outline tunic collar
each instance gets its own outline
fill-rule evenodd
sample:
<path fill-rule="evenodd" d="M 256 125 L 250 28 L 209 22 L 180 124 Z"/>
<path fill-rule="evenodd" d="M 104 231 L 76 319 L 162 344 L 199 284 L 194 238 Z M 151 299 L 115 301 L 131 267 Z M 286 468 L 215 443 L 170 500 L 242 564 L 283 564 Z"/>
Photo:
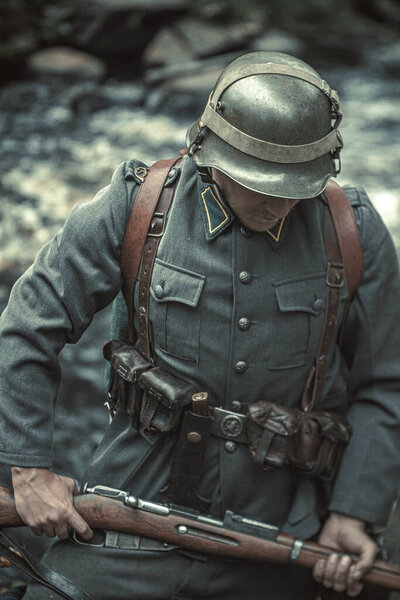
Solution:
<path fill-rule="evenodd" d="M 209 242 L 214 239 L 229 227 L 237 219 L 225 201 L 217 196 L 211 184 L 203 184 L 199 186 L 200 202 L 202 210 L 206 238 Z M 274 249 L 278 248 L 286 233 L 290 215 L 281 219 L 271 230 L 267 231 L 262 234 L 269 242 Z"/>

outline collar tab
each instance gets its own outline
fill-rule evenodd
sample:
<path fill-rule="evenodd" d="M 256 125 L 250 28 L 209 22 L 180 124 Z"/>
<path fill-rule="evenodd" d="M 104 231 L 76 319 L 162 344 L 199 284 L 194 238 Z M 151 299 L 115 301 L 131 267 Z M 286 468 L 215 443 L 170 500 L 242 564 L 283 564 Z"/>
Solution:
<path fill-rule="evenodd" d="M 207 239 L 211 240 L 216 237 L 230 225 L 235 218 L 225 203 L 223 203 L 218 199 L 210 185 L 209 185 L 200 191 L 202 207 L 204 211 L 206 235 Z"/>

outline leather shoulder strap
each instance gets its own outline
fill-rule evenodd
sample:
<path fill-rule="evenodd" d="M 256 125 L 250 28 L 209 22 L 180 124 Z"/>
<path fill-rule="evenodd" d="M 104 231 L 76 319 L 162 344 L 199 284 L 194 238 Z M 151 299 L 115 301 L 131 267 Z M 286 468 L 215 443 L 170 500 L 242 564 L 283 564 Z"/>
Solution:
<path fill-rule="evenodd" d="M 343 284 L 343 268 L 346 276 L 349 294 L 345 315 L 351 300 L 356 294 L 362 275 L 362 251 L 358 228 L 355 220 L 353 211 L 348 199 L 341 187 L 335 182 L 329 181 L 326 191 L 328 205 L 324 212 L 324 240 L 327 262 L 327 274 L 326 278 L 327 294 L 323 329 L 315 363 L 309 373 L 301 400 L 302 409 L 307 411 L 316 409 L 321 399 L 326 376 L 328 351 L 333 338 L 339 307 L 341 291 Z"/>
<path fill-rule="evenodd" d="M 327 184 L 326 193 L 330 210 L 335 227 L 345 268 L 350 300 L 354 298 L 362 277 L 363 265 L 362 251 L 359 233 L 352 208 L 346 195 L 341 187 L 335 182 L 331 180 Z"/>
<path fill-rule="evenodd" d="M 171 168 L 179 158 L 159 161 L 152 165 L 139 189 L 126 229 L 123 244 L 121 259 L 121 267 L 123 278 L 123 292 L 128 312 L 129 331 L 133 333 L 134 329 L 133 324 L 133 292 L 140 264 L 143 248 L 156 205 L 163 189 L 165 180 Z"/>

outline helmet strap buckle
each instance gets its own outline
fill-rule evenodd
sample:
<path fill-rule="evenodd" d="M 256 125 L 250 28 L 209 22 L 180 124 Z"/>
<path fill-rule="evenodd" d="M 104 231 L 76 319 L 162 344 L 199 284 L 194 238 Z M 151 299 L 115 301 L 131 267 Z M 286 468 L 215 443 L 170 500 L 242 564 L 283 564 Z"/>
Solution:
<path fill-rule="evenodd" d="M 336 176 L 340 173 L 341 169 L 341 165 L 340 148 L 336 148 L 336 149 L 331 151 L 331 154 L 333 162 L 334 172 L 334 176 Z"/>
<path fill-rule="evenodd" d="M 194 139 L 190 145 L 188 151 L 188 155 L 191 157 L 200 149 L 202 140 L 203 140 L 204 136 L 204 131 L 206 127 L 203 125 L 198 125 L 198 127 L 196 135 Z"/>

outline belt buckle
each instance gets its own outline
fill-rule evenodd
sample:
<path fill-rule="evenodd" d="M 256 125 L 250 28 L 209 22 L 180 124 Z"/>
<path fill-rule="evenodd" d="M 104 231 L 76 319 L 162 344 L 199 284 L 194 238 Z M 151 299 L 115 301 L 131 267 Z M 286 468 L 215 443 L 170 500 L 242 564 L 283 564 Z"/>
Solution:
<path fill-rule="evenodd" d="M 224 416 L 220 423 L 219 427 L 222 434 L 227 438 L 234 439 L 240 436 L 243 432 L 244 428 L 244 424 L 241 416 L 230 413 Z"/>

